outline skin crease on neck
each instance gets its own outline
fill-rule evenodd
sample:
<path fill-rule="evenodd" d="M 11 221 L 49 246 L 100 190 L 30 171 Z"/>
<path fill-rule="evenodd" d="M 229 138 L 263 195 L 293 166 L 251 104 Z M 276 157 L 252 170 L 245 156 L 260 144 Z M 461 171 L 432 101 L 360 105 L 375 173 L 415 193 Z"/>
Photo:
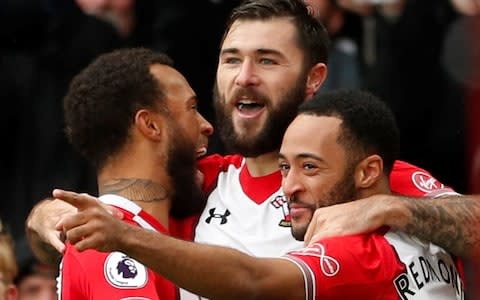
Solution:
<path fill-rule="evenodd" d="M 170 176 L 167 171 L 169 135 L 168 123 L 165 117 L 160 113 L 145 109 L 137 112 L 135 119 L 135 124 L 131 129 L 130 141 L 113 157 L 109 161 L 103 169 L 98 172 L 98 183 L 101 195 L 113 190 L 117 194 L 133 200 L 138 199 L 152 199 L 152 201 L 140 201 L 136 203 L 167 227 L 169 211 L 171 206 L 172 185 Z M 197 146 L 196 151 L 192 151 L 192 156 L 203 154 L 208 144 L 208 136 L 214 132 L 210 123 L 201 116 L 197 110 L 197 97 L 185 78 L 176 70 L 168 66 L 156 64 L 150 67 L 151 72 L 157 80 L 161 80 L 166 94 L 166 102 L 169 113 L 182 130 L 186 138 Z"/>
<path fill-rule="evenodd" d="M 287 18 L 279 18 L 275 20 L 261 21 L 235 21 L 228 33 L 222 45 L 217 73 L 217 83 L 220 95 L 224 96 L 226 109 L 230 109 L 236 135 L 256 135 L 265 125 L 267 116 L 270 112 L 269 107 L 279 105 L 279 99 L 294 85 L 301 74 L 303 66 L 303 54 L 301 49 L 296 46 L 295 39 L 296 34 L 294 25 Z M 268 95 L 271 103 L 265 106 L 263 110 L 254 116 L 244 117 L 235 105 L 237 99 L 233 99 L 233 95 L 238 88 L 250 88 L 264 95 Z M 247 157 L 246 162 L 251 176 L 263 176 L 278 170 L 278 152 L 274 151 L 254 157 Z M 320 86 L 326 76 L 326 66 L 322 64 L 317 64 L 309 71 L 305 88 L 305 98 L 309 98 Z M 277 37 L 281 35 L 281 40 Z"/>

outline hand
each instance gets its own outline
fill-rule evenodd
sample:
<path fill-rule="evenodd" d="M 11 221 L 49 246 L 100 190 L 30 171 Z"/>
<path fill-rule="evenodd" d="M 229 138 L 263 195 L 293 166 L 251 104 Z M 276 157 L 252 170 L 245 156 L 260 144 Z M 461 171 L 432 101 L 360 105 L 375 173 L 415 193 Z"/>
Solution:
<path fill-rule="evenodd" d="M 454 7 L 459 13 L 470 16 L 479 15 L 480 13 L 480 0 L 452 0 L 450 1 Z"/>
<path fill-rule="evenodd" d="M 111 24 L 122 36 L 128 36 L 133 31 L 135 24 L 135 0 L 111 0 L 107 1 L 99 0 L 76 0 L 76 3 L 85 14 L 92 16 Z"/>
<path fill-rule="evenodd" d="M 78 209 L 78 214 L 63 216 L 56 226 L 57 230 L 61 230 L 65 233 L 66 239 L 69 242 L 79 251 L 83 251 L 87 249 L 94 249 L 104 252 L 111 252 L 119 249 L 119 241 L 122 236 L 120 233 L 125 232 L 129 226 L 119 219 L 124 216 L 118 210 L 113 209 L 109 206 L 102 203 L 96 198 L 87 194 L 83 194 L 55 189 L 53 192 L 53 196 L 70 204 Z"/>
<path fill-rule="evenodd" d="M 63 253 L 65 246 L 61 238 L 61 232 L 55 229 L 55 226 L 62 216 L 70 215 L 76 212 L 76 208 L 64 202 L 57 199 L 46 199 L 34 207 L 28 216 L 26 224 L 27 232 L 30 237 L 35 236 L 44 242 L 49 244 L 55 248 L 59 253 Z M 45 255 L 39 254 L 40 257 Z"/>
<path fill-rule="evenodd" d="M 385 195 L 378 195 L 346 203 L 320 208 L 315 211 L 314 215 L 305 235 L 304 244 L 308 246 L 323 238 L 335 236 L 342 236 L 369 232 L 373 231 L 386 224 L 386 220 L 392 207 L 390 206 L 391 202 L 389 196 Z"/>

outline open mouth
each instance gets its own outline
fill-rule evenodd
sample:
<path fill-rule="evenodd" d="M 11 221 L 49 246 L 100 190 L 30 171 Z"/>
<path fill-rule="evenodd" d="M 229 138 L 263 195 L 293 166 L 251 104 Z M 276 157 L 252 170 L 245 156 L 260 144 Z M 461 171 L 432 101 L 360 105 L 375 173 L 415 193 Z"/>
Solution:
<path fill-rule="evenodd" d="M 205 155 L 206 153 L 207 155 L 207 147 L 205 146 L 203 146 L 201 147 L 196 150 L 196 154 L 197 158 L 198 158 Z"/>
<path fill-rule="evenodd" d="M 236 105 L 237 109 L 243 112 L 254 111 L 262 109 L 265 105 L 252 100 L 248 100 L 244 99 L 245 100 L 239 100 Z"/>
<path fill-rule="evenodd" d="M 266 106 L 264 102 L 254 100 L 245 98 L 241 99 L 240 99 L 236 102 L 235 106 L 240 115 L 241 116 L 245 118 L 253 118 L 257 117 L 265 110 Z"/>

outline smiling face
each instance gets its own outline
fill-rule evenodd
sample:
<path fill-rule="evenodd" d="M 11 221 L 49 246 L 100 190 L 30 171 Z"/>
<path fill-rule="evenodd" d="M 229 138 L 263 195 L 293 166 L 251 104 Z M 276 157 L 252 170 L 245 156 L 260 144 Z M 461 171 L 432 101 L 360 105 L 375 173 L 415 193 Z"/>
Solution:
<path fill-rule="evenodd" d="M 299 104 L 304 101 L 307 73 L 304 69 L 304 56 L 296 41 L 296 29 L 288 18 L 276 18 L 264 21 L 260 20 L 238 20 L 234 22 L 225 38 L 221 49 L 214 92 L 216 110 L 220 133 L 225 142 L 234 152 L 238 152 L 246 156 L 256 156 L 279 149 L 282 136 L 286 128 L 295 115 Z"/>
<path fill-rule="evenodd" d="M 198 112 L 198 100 L 196 95 L 185 78 L 176 70 L 166 65 L 155 64 L 150 67 L 150 71 L 163 86 L 165 90 L 166 103 L 169 111 L 172 118 L 180 128 L 188 140 L 196 146 L 196 156 L 200 156 L 206 154 L 208 146 L 208 138 L 213 132 L 213 126 Z"/>
<path fill-rule="evenodd" d="M 213 133 L 213 129 L 210 123 L 204 119 L 197 109 L 197 97 L 184 77 L 177 70 L 165 65 L 153 65 L 150 70 L 163 87 L 168 114 L 167 127 L 168 134 L 167 149 L 167 172 L 171 179 L 171 189 L 173 192 L 173 198 L 171 212 L 173 216 L 180 217 L 198 211 L 198 205 L 203 205 L 201 199 L 203 194 L 196 182 L 196 173 L 195 162 L 197 157 L 206 153 L 208 145 L 208 137 Z"/>
<path fill-rule="evenodd" d="M 357 193 L 353 176 L 355 166 L 349 161 L 344 147 L 337 142 L 340 131 L 341 120 L 335 117 L 316 116 L 300 114 L 288 128 L 285 134 L 280 151 L 279 165 L 282 173 L 282 186 L 290 207 L 290 214 L 292 218 L 292 234 L 298 240 L 302 240 L 316 208 L 337 204 L 350 201 L 356 198 Z"/>

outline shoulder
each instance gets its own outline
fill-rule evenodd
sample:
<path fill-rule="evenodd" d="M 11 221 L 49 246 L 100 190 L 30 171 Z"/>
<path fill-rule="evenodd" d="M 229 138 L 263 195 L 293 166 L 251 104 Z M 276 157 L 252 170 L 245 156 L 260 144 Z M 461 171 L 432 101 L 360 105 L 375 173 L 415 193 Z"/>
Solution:
<path fill-rule="evenodd" d="M 390 177 L 390 185 L 392 192 L 402 195 L 415 197 L 432 196 L 440 196 L 449 193 L 455 193 L 454 190 L 440 182 L 427 171 L 421 168 L 406 162 L 397 160 L 394 164 Z"/>
<path fill-rule="evenodd" d="M 308 280 L 309 274 L 313 274 L 312 278 L 315 282 L 317 295 L 329 297 L 342 297 L 351 298 L 355 296 L 368 298 L 374 296 L 378 296 L 379 291 L 392 291 L 392 278 L 403 271 L 404 267 L 398 259 L 394 250 L 385 238 L 382 231 L 369 234 L 363 234 L 323 239 L 306 248 L 289 253 L 286 257 L 296 263 L 304 275 L 305 280 Z"/>
<path fill-rule="evenodd" d="M 229 165 L 233 165 L 237 167 L 240 167 L 243 160 L 243 156 L 239 155 L 228 155 L 224 156 L 217 154 L 207 156 L 203 157 L 197 161 L 197 166 L 200 171 L 206 171 L 213 168 L 222 170 L 226 169 Z"/>
<path fill-rule="evenodd" d="M 230 166 L 234 166 L 236 168 L 240 168 L 243 162 L 244 157 L 239 155 L 231 155 L 223 156 L 216 154 L 204 157 L 197 161 L 197 167 L 199 171 L 203 174 L 204 178 L 203 187 L 202 187 L 204 191 L 209 192 L 212 190 L 216 183 L 217 178 L 221 172 L 225 172 Z"/>

